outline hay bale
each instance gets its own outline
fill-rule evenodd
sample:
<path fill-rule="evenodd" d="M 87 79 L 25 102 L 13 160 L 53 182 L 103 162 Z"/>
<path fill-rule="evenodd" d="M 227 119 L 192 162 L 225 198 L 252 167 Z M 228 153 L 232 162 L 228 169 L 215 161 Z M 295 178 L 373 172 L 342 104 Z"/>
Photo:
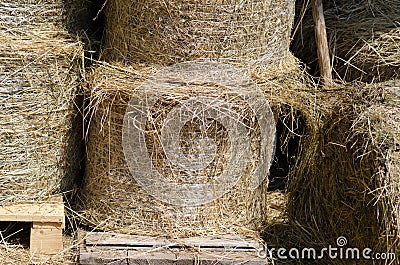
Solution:
<path fill-rule="evenodd" d="M 360 163 L 362 168 L 370 168 L 376 186 L 371 188 L 370 192 L 375 195 L 375 200 L 379 210 L 378 215 L 379 223 L 381 227 L 380 234 L 380 244 L 389 251 L 398 251 L 398 245 L 400 241 L 400 151 L 400 121 L 399 117 L 400 109 L 400 80 L 395 80 L 390 82 L 370 85 L 366 87 L 372 97 L 370 104 L 359 107 L 358 110 L 359 114 L 352 127 L 353 137 L 357 138 L 362 143 L 357 153 L 358 156 L 362 158 Z"/>
<path fill-rule="evenodd" d="M 287 187 L 288 195 L 286 210 L 283 219 L 267 224 L 264 234 L 269 247 L 284 247 L 288 249 L 295 247 L 321 249 L 330 245 L 335 247 L 338 237 L 346 237 L 348 241 L 346 247 L 370 248 L 377 252 L 397 252 L 399 239 L 398 215 L 399 211 L 398 139 L 399 85 L 398 81 L 375 85 L 339 85 L 321 90 L 305 90 L 296 94 L 298 99 L 292 100 L 291 105 L 298 110 L 293 123 L 301 121 L 305 127 L 300 139 L 298 155 L 290 173 Z M 318 260 L 315 264 L 332 264 L 332 259 Z M 349 261 L 337 260 L 337 264 L 353 264 Z M 359 259 L 354 264 L 361 264 Z M 367 265 L 371 261 L 365 261 Z"/>
<path fill-rule="evenodd" d="M 76 173 L 79 152 L 77 147 L 79 139 L 74 132 L 77 118 L 76 99 L 80 77 L 77 62 L 81 55 L 82 49 L 80 44 L 70 39 L 64 31 L 53 31 L 53 35 L 48 33 L 41 35 L 10 28 L 9 31 L 0 31 L 0 48 L 0 140 L 2 144 L 0 148 L 0 204 L 22 201 L 40 200 L 52 194 L 61 192 L 70 187 Z"/>
<path fill-rule="evenodd" d="M 67 29 L 74 33 L 83 33 L 80 31 L 88 31 L 91 17 L 89 16 L 92 0 L 42 0 L 38 1 L 26 0 L 18 0 L 16 1 L 0 1 L 0 28 L 4 30 L 17 29 L 28 32 L 31 31 L 35 32 L 40 31 L 42 34 L 47 31 L 54 31 L 54 26 L 58 29 Z"/>
<path fill-rule="evenodd" d="M 338 79 L 349 81 L 358 80 L 370 82 L 373 80 L 378 81 L 386 81 L 398 77 L 398 63 L 397 59 L 399 55 L 398 43 L 399 33 L 397 29 L 400 25 L 400 5 L 399 1 L 387 1 L 377 0 L 369 1 L 366 0 L 362 1 L 324 1 L 324 11 L 329 44 L 333 60 L 334 71 Z M 305 62 L 315 67 L 317 63 L 317 58 L 314 34 L 313 20 L 310 9 L 304 17 L 301 27 L 292 45 L 295 55 Z M 299 12 L 302 6 L 298 6 Z"/>
<path fill-rule="evenodd" d="M 211 58 L 220 62 L 251 65 L 267 65 L 273 62 L 284 60 L 288 55 L 291 28 L 294 16 L 294 0 L 252 1 L 240 1 L 236 0 L 226 1 L 215 0 L 210 2 L 174 0 L 170 1 L 128 1 L 110 0 L 105 7 L 105 59 L 110 61 L 143 62 L 167 65 L 174 63 L 202 58 Z"/>
<path fill-rule="evenodd" d="M 265 168 L 259 173 L 260 185 L 254 186 L 254 176 L 260 157 L 261 129 L 254 125 L 254 117 L 248 115 L 253 112 L 248 109 L 249 105 L 238 97 L 238 91 L 228 92 L 214 83 L 199 83 L 188 90 L 183 88 L 159 94 L 159 99 L 154 106 L 156 113 L 153 117 L 156 125 L 146 129 L 151 131 L 146 134 L 146 153 L 142 153 L 140 145 L 134 151 L 140 159 L 140 155 L 151 156 L 154 167 L 165 177 L 165 184 L 155 181 L 145 164 L 137 163 L 136 170 L 148 178 L 147 184 L 150 188 L 143 186 L 143 180 L 137 179 L 127 163 L 131 155 L 124 153 L 123 129 L 124 118 L 129 102 L 144 87 L 143 82 L 161 69 L 157 66 L 137 65 L 126 67 L 116 65 L 100 64 L 93 73 L 89 87 L 90 102 L 89 111 L 86 115 L 89 119 L 87 168 L 81 208 L 84 223 L 98 229 L 145 235 L 159 235 L 182 236 L 205 235 L 227 233 L 251 234 L 255 230 L 261 230 L 267 218 L 269 201 L 267 192 L 268 180 L 266 176 Z M 243 136 L 251 140 L 250 156 L 241 159 L 246 161 L 238 182 L 228 191 L 219 195 L 218 185 L 211 186 L 217 195 L 210 200 L 203 200 L 199 205 L 192 201 L 197 195 L 187 196 L 188 192 L 183 192 L 184 196 L 168 201 L 157 192 L 170 193 L 168 181 L 178 183 L 183 186 L 194 181 L 200 185 L 208 184 L 210 180 L 200 176 L 180 174 L 174 167 L 165 166 L 165 156 L 163 148 L 168 149 L 165 144 L 161 149 L 157 134 L 162 128 L 163 122 L 167 123 L 169 118 L 164 116 L 173 111 L 175 105 L 185 97 L 197 94 L 234 103 L 230 114 L 239 113 L 247 117 L 244 122 L 251 131 L 240 136 L 236 142 L 224 140 L 227 132 L 217 124 L 209 124 L 210 136 L 216 137 L 218 159 L 212 167 L 207 169 L 211 178 L 218 179 L 227 167 L 226 152 L 232 145 L 239 144 Z M 297 72 L 297 61 L 292 59 L 280 68 L 290 68 L 285 72 L 254 72 L 252 76 L 269 96 L 276 106 L 280 105 L 279 99 L 273 96 L 276 90 L 284 90 L 290 85 L 298 89 L 302 81 L 287 80 L 288 73 Z M 192 133 L 197 131 L 195 122 L 192 127 L 182 127 L 180 136 L 188 141 L 180 143 L 184 150 L 194 142 Z M 184 207 L 178 199 L 183 197 L 189 201 Z M 163 186 L 158 189 L 153 187 L 151 181 Z M 286 78 L 286 85 L 278 85 Z M 200 190 L 196 198 L 203 198 Z M 150 92 L 147 97 L 150 102 L 152 96 Z M 180 84 L 178 81 L 169 84 Z"/>

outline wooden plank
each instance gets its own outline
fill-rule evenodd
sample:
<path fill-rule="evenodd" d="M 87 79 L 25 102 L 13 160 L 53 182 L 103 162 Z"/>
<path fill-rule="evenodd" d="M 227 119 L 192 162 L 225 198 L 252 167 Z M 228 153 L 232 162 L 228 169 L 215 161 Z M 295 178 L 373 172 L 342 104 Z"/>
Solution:
<path fill-rule="evenodd" d="M 84 265 L 95 264 L 107 264 L 164 265 L 191 265 L 195 264 L 212 265 L 220 264 L 224 265 L 243 264 L 254 265 L 267 264 L 266 260 L 258 257 L 257 252 L 260 243 L 256 240 L 249 238 L 239 236 L 227 235 L 215 237 L 198 237 L 178 239 L 130 235 L 102 232 L 97 232 L 83 233 L 80 231 L 78 235 L 82 243 L 80 246 L 80 264 Z"/>
<path fill-rule="evenodd" d="M 211 249 L 215 251 L 219 250 L 224 251 L 227 249 L 234 249 L 237 251 L 253 251 L 260 248 L 261 244 L 256 240 L 240 236 L 226 235 L 211 237 L 197 237 L 173 239 L 158 237 L 143 236 L 119 234 L 103 232 L 92 232 L 87 234 L 85 238 L 86 246 L 95 246 L 99 248 L 104 247 L 118 249 L 153 249 L 163 247 L 175 248 L 188 247 L 194 247 L 204 249 Z"/>
<path fill-rule="evenodd" d="M 60 223 L 64 226 L 65 222 L 65 218 L 64 207 L 61 196 L 54 198 L 50 201 L 45 202 L 41 202 L 23 203 L 11 205 L 6 205 L 0 206 L 0 221 L 32 222 L 39 222 Z"/>
<path fill-rule="evenodd" d="M 312 0 L 312 7 L 315 29 L 315 36 L 317 47 L 318 58 L 321 77 L 323 84 L 327 85 L 332 84 L 332 72 L 330 64 L 330 59 L 328 43 L 327 38 L 325 21 L 323 11 L 323 7 L 322 0 Z"/>
<path fill-rule="evenodd" d="M 206 252 L 174 251 L 160 251 L 156 252 L 142 251 L 129 251 L 101 250 L 97 251 L 91 249 L 86 252 L 81 250 L 79 263 L 83 265 L 102 264 L 110 264 L 151 265 L 191 265 L 195 264 L 210 265 L 215 265 L 219 264 L 224 265 L 235 265 L 239 264 L 256 265 L 267 264 L 267 260 L 260 258 L 254 253 L 236 253 L 228 252 L 224 254 L 219 253 L 218 255 Z"/>
<path fill-rule="evenodd" d="M 63 250 L 62 231 L 62 223 L 41 223 L 33 222 L 31 228 L 30 245 L 30 249 L 31 253 L 35 255 L 39 254 L 50 255 L 57 254 Z"/>

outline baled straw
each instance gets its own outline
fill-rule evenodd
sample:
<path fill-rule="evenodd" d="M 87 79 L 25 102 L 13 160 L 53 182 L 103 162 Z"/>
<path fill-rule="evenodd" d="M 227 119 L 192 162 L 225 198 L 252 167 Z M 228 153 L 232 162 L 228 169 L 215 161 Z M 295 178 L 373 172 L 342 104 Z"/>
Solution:
<path fill-rule="evenodd" d="M 0 139 L 2 143 L 0 155 L 0 204 L 23 201 L 39 200 L 70 187 L 79 161 L 77 144 L 78 140 L 73 128 L 77 113 L 75 103 L 80 77 L 77 62 L 80 58 L 82 51 L 81 44 L 69 39 L 64 31 L 54 28 L 42 34 L 40 30 L 29 32 L 12 28 L 0 31 L 0 109 Z"/>
<path fill-rule="evenodd" d="M 371 189 L 371 193 L 375 195 L 375 202 L 378 206 L 378 218 L 381 229 L 380 240 L 381 248 L 385 249 L 389 252 L 398 252 L 398 245 L 400 241 L 400 136 L 400 80 L 396 80 L 388 82 L 373 84 L 366 87 L 372 96 L 370 104 L 359 106 L 357 110 L 359 114 L 352 127 L 352 137 L 358 139 L 362 143 L 357 153 L 360 158 L 360 163 L 362 168 L 371 168 L 372 176 L 376 183 L 376 189 Z"/>
<path fill-rule="evenodd" d="M 400 77 L 400 19 L 399 21 L 398 28 L 396 28 L 387 33 L 382 34 L 376 39 L 370 42 L 366 42 L 362 48 L 357 53 L 351 61 L 352 64 L 359 66 L 359 68 L 364 70 L 361 74 L 362 79 L 372 80 L 376 79 L 379 80 L 391 78 L 395 79 Z"/>
<path fill-rule="evenodd" d="M 47 26 L 62 25 L 63 19 L 63 0 L 41 0 L 37 1 L 25 0 L 19 0 L 15 1 L 0 1 L 0 8 L 1 26 L 7 28 L 18 28 L 26 30 L 38 28 L 46 29 Z"/>
<path fill-rule="evenodd" d="M 383 81 L 392 79 L 398 77 L 398 64 L 391 59 L 385 62 L 385 57 L 398 58 L 398 31 L 396 28 L 400 26 L 400 1 L 371 0 L 373 1 L 362 0 L 364 1 L 324 1 L 324 12 L 327 29 L 328 39 L 333 61 L 334 71 L 338 78 L 348 81 L 359 79 L 369 82 L 373 80 L 378 81 Z M 292 45 L 296 55 L 305 62 L 311 64 L 315 64 L 317 59 L 314 33 L 313 20 L 309 10 L 303 20 L 302 25 Z"/>
<path fill-rule="evenodd" d="M 123 151 L 123 119 L 129 102 L 135 95 L 144 81 L 159 70 L 157 66 L 139 65 L 124 67 L 116 65 L 100 64 L 93 72 L 89 86 L 90 99 L 89 110 L 85 115 L 90 126 L 88 136 L 88 148 L 86 179 L 82 203 L 80 208 L 84 217 L 82 221 L 86 224 L 101 230 L 109 230 L 142 235 L 187 236 L 221 234 L 246 234 L 256 236 L 253 230 L 262 230 L 269 211 L 267 189 L 268 179 L 264 180 L 254 191 L 250 191 L 252 169 L 257 162 L 255 159 L 259 150 L 259 142 L 260 132 L 256 129 L 253 133 L 242 135 L 251 139 L 252 145 L 248 166 L 236 185 L 227 193 L 213 201 L 198 206 L 179 206 L 161 201 L 153 196 L 135 180 L 128 168 L 127 161 Z M 282 87 L 278 78 L 285 80 L 287 74 L 297 67 L 297 61 L 293 59 L 280 66 L 290 68 L 285 74 L 273 72 L 253 73 L 253 78 L 263 87 L 266 94 Z M 155 144 L 157 137 L 149 133 L 146 142 L 155 166 L 159 172 L 163 172 L 166 181 L 172 179 L 175 175 L 163 169 L 162 158 L 163 148 Z M 231 97 L 219 86 L 202 84 L 201 87 L 204 95 L 227 100 Z M 218 153 L 238 143 L 226 141 L 223 128 L 217 126 L 212 129 L 219 147 Z M 160 105 L 155 105 L 157 113 L 171 112 L 175 103 L 171 98 Z M 247 103 L 240 100 L 235 103 L 235 111 L 248 115 Z M 178 96 L 194 94 L 194 92 L 178 90 L 166 96 L 174 96 L 176 102 L 180 100 Z M 183 130 L 181 136 L 189 143 L 195 141 Z M 298 86 L 302 81 L 286 80 L 288 86 Z M 223 160 L 216 166 L 217 170 L 225 170 L 226 164 Z M 163 119 L 157 119 L 156 129 L 163 124 Z M 143 175 L 147 175 L 147 171 L 143 167 Z M 189 132 L 194 128 L 185 128 Z"/>
<path fill-rule="evenodd" d="M 89 10 L 92 3 L 92 0 L 40 0 L 36 1 L 30 0 L 18 0 L 16 1 L 0 1 L 0 28 L 7 30 L 14 28 L 23 31 L 36 31 L 40 30 L 43 33 L 56 27 L 59 29 L 67 29 L 75 33 L 84 30 L 88 30 L 91 18 L 89 14 Z"/>
<path fill-rule="evenodd" d="M 320 91 L 304 90 L 297 94 L 295 99 L 290 100 L 292 106 L 298 111 L 295 121 L 301 122 L 305 128 L 302 132 L 296 131 L 300 134 L 299 152 L 288 178 L 288 202 L 284 219 L 268 224 L 265 230 L 265 239 L 270 247 L 301 247 L 314 248 L 318 251 L 330 245 L 336 247 L 338 237 L 344 237 L 348 240 L 345 247 L 362 249 L 370 248 L 377 252 L 394 252 L 398 250 L 398 192 L 399 188 L 398 177 L 398 119 L 399 97 L 389 91 L 398 91 L 398 82 L 366 86 L 358 85 L 336 85 Z M 332 260 L 325 256 L 326 259 L 318 260 L 317 264 L 332 264 Z M 336 264 L 347 264 L 351 261 L 338 259 Z M 359 259 L 355 264 L 361 264 Z"/>
<path fill-rule="evenodd" d="M 105 53 L 104 58 L 109 61 L 142 62 L 167 65 L 179 62 L 203 58 L 211 58 L 220 62 L 254 66 L 259 65 L 267 66 L 273 62 L 283 60 L 288 54 L 290 38 L 290 32 L 294 17 L 294 0 L 269 0 L 245 1 L 231 0 L 227 1 L 215 0 L 206 2 L 202 1 L 171 0 L 165 1 L 154 0 L 148 1 L 135 1 L 109 0 L 105 7 Z"/>

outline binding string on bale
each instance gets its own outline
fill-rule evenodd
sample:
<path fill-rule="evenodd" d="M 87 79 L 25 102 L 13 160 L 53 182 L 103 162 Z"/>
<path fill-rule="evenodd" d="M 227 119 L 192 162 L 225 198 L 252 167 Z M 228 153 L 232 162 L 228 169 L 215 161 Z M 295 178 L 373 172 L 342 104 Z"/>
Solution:
<path fill-rule="evenodd" d="M 362 1 L 323 1 L 325 18 L 329 44 L 333 59 L 334 70 L 337 77 L 347 81 L 360 80 L 369 82 L 373 81 L 386 81 L 395 78 L 399 75 L 397 58 L 399 57 L 398 41 L 399 37 L 399 32 L 396 28 L 400 25 L 399 17 L 400 1 L 390 1 L 378 0 L 368 1 L 364 0 Z M 311 65 L 315 65 L 317 59 L 312 16 L 309 11 L 303 20 L 301 29 L 296 36 L 292 45 L 296 55 L 305 62 Z"/>
<path fill-rule="evenodd" d="M 168 82 L 169 86 L 180 86 L 164 91 L 155 79 L 150 78 L 151 82 L 147 83 L 149 77 L 159 72 L 160 67 L 144 65 L 124 66 L 100 64 L 93 72 L 89 86 L 90 104 L 86 116 L 90 127 L 88 133 L 88 148 L 86 179 L 81 210 L 84 217 L 83 222 L 98 229 L 145 235 L 186 236 L 220 234 L 230 233 L 257 236 L 253 231 L 262 229 L 269 213 L 267 186 L 268 162 L 274 148 L 272 128 L 276 127 L 272 116 L 266 120 L 268 113 L 261 104 L 258 109 L 262 115 L 258 116 L 254 103 L 267 97 L 273 105 L 275 115 L 284 100 L 278 97 L 276 91 L 284 91 L 288 86 L 294 91 L 304 86 L 300 78 L 296 59 L 290 57 L 281 67 L 280 72 L 253 72 L 251 76 L 258 83 L 264 94 L 243 95 L 238 87 L 229 91 L 218 82 L 192 82 L 193 78 L 184 75 L 186 82 Z M 141 122 L 142 104 L 151 104 L 149 122 Z M 196 71 L 189 74 L 194 76 L 213 67 L 214 63 L 203 68 L 201 63 L 195 63 Z M 142 90 L 149 85 L 158 89 L 141 96 Z M 171 70 L 167 75 L 158 76 L 163 80 L 168 80 L 177 73 Z M 233 138 L 240 125 L 235 125 L 239 120 L 245 131 Z M 228 79 L 232 87 L 238 75 L 237 73 Z M 196 103 L 195 112 L 186 113 L 192 103 Z M 131 117 L 133 122 L 127 132 L 127 115 Z M 135 133 L 129 130 L 144 131 L 142 139 Z M 226 75 L 225 69 L 217 77 Z M 136 102 L 135 98 L 148 98 Z M 157 174 L 163 175 L 158 181 Z M 177 64 L 178 68 L 187 64 Z M 243 156 L 248 147 L 248 154 Z M 207 108 L 203 105 L 206 100 Z"/>
<path fill-rule="evenodd" d="M 80 158 L 78 158 L 78 139 L 73 127 L 77 118 L 76 99 L 80 77 L 77 62 L 81 55 L 82 49 L 80 43 L 72 41 L 65 32 L 54 28 L 51 34 L 47 33 L 42 35 L 31 32 L 11 28 L 0 32 L 0 125 L 0 140 L 2 144 L 0 148 L 0 204 L 24 201 L 41 200 L 55 193 L 59 193 L 71 187 Z"/>
<path fill-rule="evenodd" d="M 290 33 L 294 17 L 294 0 L 271 0 L 243 1 L 233 0 L 225 1 L 215 0 L 206 2 L 175 0 L 163 1 L 155 0 L 138 2 L 134 1 L 110 0 L 105 7 L 105 59 L 110 61 L 137 62 L 144 62 L 165 65 L 202 58 L 209 58 L 225 63 L 256 65 L 268 66 L 271 62 L 282 60 L 287 56 L 290 40 Z"/>

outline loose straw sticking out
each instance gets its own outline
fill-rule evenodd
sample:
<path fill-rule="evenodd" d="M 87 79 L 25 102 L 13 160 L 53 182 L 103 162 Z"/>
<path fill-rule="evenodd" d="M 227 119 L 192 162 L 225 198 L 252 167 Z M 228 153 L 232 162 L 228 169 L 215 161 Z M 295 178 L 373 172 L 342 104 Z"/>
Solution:
<path fill-rule="evenodd" d="M 144 62 L 165 65 L 202 58 L 209 58 L 222 62 L 253 66 L 267 65 L 284 60 L 288 55 L 290 36 L 294 15 L 294 0 L 268 0 L 247 1 L 231 0 L 227 1 L 215 0 L 206 2 L 202 1 L 171 0 L 165 1 L 154 0 L 148 1 L 140 1 L 108 0 L 105 9 L 106 24 L 105 37 L 105 59 L 110 61 L 115 60 L 129 62 Z"/>
<path fill-rule="evenodd" d="M 18 30 L 0 31 L 0 43 L 6 44 L 1 47 L 0 66 L 0 105 L 2 110 L 0 114 L 0 140 L 3 144 L 0 148 L 0 204 L 22 201 L 40 200 L 52 194 L 70 188 L 75 176 L 72 167 L 77 168 L 78 160 L 77 141 L 73 126 L 77 113 L 75 102 L 78 89 L 79 75 L 77 61 L 80 57 L 82 50 L 81 45 L 67 38 L 59 37 L 67 35 L 62 31 L 55 28 L 43 34 L 40 30 L 29 32 Z"/>

